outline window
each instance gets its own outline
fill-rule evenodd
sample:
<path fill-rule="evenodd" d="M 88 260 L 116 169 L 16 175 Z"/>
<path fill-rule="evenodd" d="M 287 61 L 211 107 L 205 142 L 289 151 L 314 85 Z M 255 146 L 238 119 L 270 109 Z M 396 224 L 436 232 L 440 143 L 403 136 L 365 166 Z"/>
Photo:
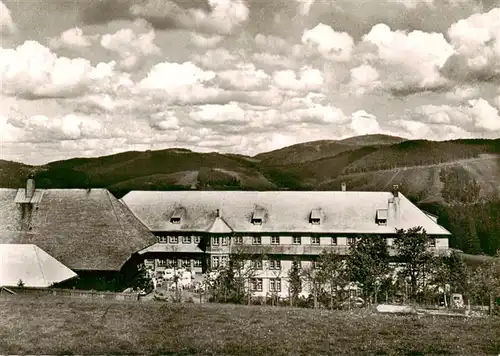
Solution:
<path fill-rule="evenodd" d="M 170 219 L 170 222 L 173 224 L 180 224 L 182 215 L 183 214 L 183 210 L 181 209 L 176 209 L 172 215 Z"/>
<path fill-rule="evenodd" d="M 261 237 L 259 236 L 254 236 L 252 240 L 254 245 L 260 245 L 262 241 L 261 242 Z"/>
<path fill-rule="evenodd" d="M 194 244 L 199 244 L 201 239 L 200 240 L 200 236 L 193 236 L 193 240 Z"/>
<path fill-rule="evenodd" d="M 260 208 L 256 208 L 253 213 L 252 218 L 252 224 L 257 225 L 262 225 L 265 213 L 264 209 Z"/>
<path fill-rule="evenodd" d="M 191 260 L 189 259 L 182 259 L 181 262 L 181 266 L 185 268 L 190 268 L 191 266 Z"/>
<path fill-rule="evenodd" d="M 321 268 L 321 264 L 320 261 L 316 260 L 312 260 L 312 267 L 313 269 L 317 269 Z"/>
<path fill-rule="evenodd" d="M 254 259 L 253 264 L 254 269 L 258 270 L 262 270 L 262 264 L 263 266 L 262 260 L 255 260 Z"/>
<path fill-rule="evenodd" d="M 321 220 L 321 209 L 314 209 L 311 211 L 310 218 L 310 223 L 314 225 L 319 225 Z"/>
<path fill-rule="evenodd" d="M 352 237 L 348 237 L 347 239 L 347 243 L 348 245 L 352 245 L 356 243 L 356 238 Z"/>
<path fill-rule="evenodd" d="M 159 243 L 167 243 L 168 241 L 168 237 L 164 235 L 159 235 L 161 236 L 157 236 L 157 239 Z"/>
<path fill-rule="evenodd" d="M 228 237 L 222 237 L 222 245 L 224 246 L 228 245 Z"/>
<path fill-rule="evenodd" d="M 193 262 L 193 267 L 202 267 L 202 260 L 200 259 L 194 259 Z"/>
<path fill-rule="evenodd" d="M 252 291 L 262 291 L 262 279 L 260 278 L 253 278 L 251 281 L 251 287 Z"/>
<path fill-rule="evenodd" d="M 241 236 L 235 236 L 234 239 L 234 243 L 237 244 L 243 244 L 243 237 Z"/>
<path fill-rule="evenodd" d="M 273 259 L 269 260 L 269 268 L 272 270 L 280 270 L 281 268 L 281 261 L 276 259 Z"/>
<path fill-rule="evenodd" d="M 280 237 L 278 236 L 272 236 L 271 239 L 271 244 L 274 244 L 279 245 L 280 243 Z"/>
<path fill-rule="evenodd" d="M 376 223 L 379 225 L 387 225 L 388 210 L 386 209 L 378 209 L 376 213 Z"/>
<path fill-rule="evenodd" d="M 220 245 L 220 238 L 218 237 L 212 237 L 212 245 L 215 246 Z"/>
<path fill-rule="evenodd" d="M 281 292 L 281 279 L 277 278 L 273 279 L 275 278 L 269 280 L 269 288 L 271 292 Z"/>
<path fill-rule="evenodd" d="M 429 246 L 432 247 L 436 247 L 436 239 L 434 238 L 430 238 L 429 241 Z"/>
<path fill-rule="evenodd" d="M 252 223 L 255 225 L 262 225 L 262 219 L 260 218 L 252 218 Z"/>
<path fill-rule="evenodd" d="M 169 243 L 173 244 L 177 244 L 179 240 L 178 241 L 178 236 L 169 236 Z"/>
<path fill-rule="evenodd" d="M 293 239 L 293 244 L 301 244 L 301 237 L 299 236 L 294 236 Z"/>
<path fill-rule="evenodd" d="M 168 268 L 171 268 L 175 266 L 176 260 L 174 259 L 165 259 L 163 260 L 158 260 L 161 264 L 158 265 L 163 266 Z"/>
<path fill-rule="evenodd" d="M 228 256 L 222 256 L 221 259 L 221 267 L 226 267 L 228 264 Z"/>
<path fill-rule="evenodd" d="M 165 259 L 158 259 L 157 258 L 156 263 L 158 267 L 163 267 L 167 266 L 167 260 Z"/>
<path fill-rule="evenodd" d="M 320 245 L 320 237 L 311 237 L 311 244 L 316 245 Z"/>
<path fill-rule="evenodd" d="M 212 256 L 212 268 L 216 269 L 217 268 L 218 268 L 220 264 L 220 260 L 219 256 Z"/>
<path fill-rule="evenodd" d="M 191 244 L 191 236 L 183 236 L 182 240 L 183 244 Z"/>
<path fill-rule="evenodd" d="M 337 245 L 337 237 L 332 237 L 331 240 L 331 244 L 333 245 Z"/>

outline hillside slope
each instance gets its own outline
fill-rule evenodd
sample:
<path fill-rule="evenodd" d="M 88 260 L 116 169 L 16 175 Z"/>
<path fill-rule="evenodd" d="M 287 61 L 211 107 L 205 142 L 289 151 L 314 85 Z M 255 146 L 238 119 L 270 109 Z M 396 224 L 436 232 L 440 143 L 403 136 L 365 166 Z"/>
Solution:
<path fill-rule="evenodd" d="M 320 141 L 296 145 L 251 157 L 233 154 L 199 153 L 183 149 L 170 149 L 158 151 L 130 152 L 95 158 L 77 158 L 34 167 L 9 161 L 0 161 L 0 187 L 23 187 L 25 178 L 29 172 L 35 172 L 38 188 L 107 188 L 119 198 L 131 190 L 169 190 L 186 189 L 215 190 L 278 190 L 282 189 L 303 190 L 339 190 L 342 182 L 346 182 L 349 190 L 390 190 L 393 184 L 398 184 L 402 192 L 420 206 L 440 216 L 440 223 L 454 234 L 450 245 L 468 252 L 493 254 L 500 245 L 500 140 L 462 140 L 435 142 L 422 140 L 414 141 L 380 135 L 352 138 L 342 141 Z"/>
<path fill-rule="evenodd" d="M 252 158 L 243 155 L 210 153 L 199 153 L 183 149 L 138 152 L 134 151 L 96 158 L 76 158 L 33 167 L 16 162 L 0 161 L 0 187 L 21 187 L 28 172 L 36 172 L 37 186 L 66 188 L 79 187 L 105 187 L 120 195 L 132 189 L 158 190 L 171 189 L 237 189 L 260 190 L 279 189 L 338 190 L 342 181 L 346 181 L 349 189 L 366 190 L 387 190 L 394 184 L 400 184 L 404 192 L 420 201 L 448 202 L 441 194 L 443 187 L 440 177 L 442 170 L 458 169 L 460 177 L 456 184 L 473 179 L 480 186 L 480 197 L 487 200 L 496 196 L 500 190 L 500 140 L 459 140 L 443 142 L 421 141 L 403 141 L 399 138 L 380 135 L 354 137 L 343 141 L 320 141 L 305 143 L 258 155 Z M 368 145 L 374 141 L 378 145 Z"/>

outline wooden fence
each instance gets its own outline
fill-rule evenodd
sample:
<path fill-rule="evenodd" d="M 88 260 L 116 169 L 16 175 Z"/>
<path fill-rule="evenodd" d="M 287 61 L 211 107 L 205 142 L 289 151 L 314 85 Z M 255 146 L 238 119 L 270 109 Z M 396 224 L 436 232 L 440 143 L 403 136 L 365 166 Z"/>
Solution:
<path fill-rule="evenodd" d="M 125 293 L 102 291 L 81 290 L 73 289 L 44 288 L 21 287 L 9 287 L 8 290 L 13 292 L 17 295 L 22 296 L 57 296 L 78 298 L 91 299 L 120 300 L 139 300 L 139 293 Z M 5 290 L 0 293 L 13 295 L 6 290 Z"/>

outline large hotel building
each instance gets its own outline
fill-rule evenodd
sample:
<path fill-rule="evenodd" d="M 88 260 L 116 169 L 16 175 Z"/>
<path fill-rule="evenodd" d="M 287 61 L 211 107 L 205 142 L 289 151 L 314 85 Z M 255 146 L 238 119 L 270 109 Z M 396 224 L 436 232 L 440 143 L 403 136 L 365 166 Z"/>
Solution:
<path fill-rule="evenodd" d="M 391 192 L 370 192 L 348 191 L 343 183 L 341 191 L 270 191 L 266 192 L 246 191 L 131 191 L 120 200 L 156 236 L 157 242 L 137 252 L 145 259 L 148 266 L 157 271 L 173 267 L 184 267 L 199 274 L 215 270 L 227 264 L 232 253 L 248 256 L 247 266 L 253 272 L 249 282 L 254 296 L 264 296 L 273 293 L 288 297 L 288 273 L 294 259 L 300 260 L 302 267 L 311 266 L 324 249 L 333 250 L 341 254 L 348 254 L 350 242 L 359 237 L 367 238 L 371 235 L 380 235 L 386 238 L 389 248 L 398 229 L 406 229 L 421 226 L 429 236 L 429 248 L 439 253 L 448 251 L 449 232 L 437 223 L 437 217 L 422 211 L 394 187 Z"/>

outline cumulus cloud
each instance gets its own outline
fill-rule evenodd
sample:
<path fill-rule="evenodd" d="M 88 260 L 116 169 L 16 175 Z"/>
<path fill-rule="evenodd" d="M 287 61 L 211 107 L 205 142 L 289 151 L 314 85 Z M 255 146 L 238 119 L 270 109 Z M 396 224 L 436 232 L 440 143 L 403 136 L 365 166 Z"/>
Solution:
<path fill-rule="evenodd" d="M 379 79 L 380 75 L 376 69 L 370 65 L 366 64 L 350 69 L 350 85 L 353 89 L 356 95 L 362 95 L 370 92 L 374 90 L 379 87 L 382 83 Z"/>
<path fill-rule="evenodd" d="M 320 70 L 307 66 L 303 66 L 298 73 L 292 70 L 280 70 L 273 73 L 273 82 L 279 89 L 298 91 L 317 91 L 321 89 L 324 83 L 324 78 L 322 73 Z"/>
<path fill-rule="evenodd" d="M 450 100 L 461 101 L 467 99 L 469 99 L 480 96 L 480 91 L 478 87 L 464 86 L 458 86 L 446 94 L 446 98 Z"/>
<path fill-rule="evenodd" d="M 304 16 L 309 14 L 310 11 L 315 2 L 315 0 L 296 0 L 298 3 L 298 10 L 300 14 Z"/>
<path fill-rule="evenodd" d="M 380 133 L 380 126 L 377 119 L 375 115 L 370 114 L 363 110 L 359 110 L 352 114 L 351 128 L 356 135 L 362 135 Z"/>
<path fill-rule="evenodd" d="M 90 117 L 86 117 L 70 114 L 62 117 L 49 118 L 43 115 L 37 115 L 27 118 L 13 117 L 8 119 L 7 123 L 18 129 L 22 129 L 23 133 L 19 140 L 27 142 L 42 142 L 66 140 L 76 140 L 84 138 L 100 138 L 105 137 L 106 131 L 100 122 Z"/>
<path fill-rule="evenodd" d="M 191 59 L 194 63 L 204 67 L 205 68 L 214 70 L 223 68 L 227 68 L 237 64 L 243 56 L 239 55 L 237 51 L 231 52 L 224 48 L 218 48 L 209 50 L 202 54 L 195 54 L 191 56 Z"/>
<path fill-rule="evenodd" d="M 216 73 L 212 71 L 205 71 L 191 62 L 177 63 L 163 62 L 153 66 L 145 78 L 140 81 L 137 86 L 141 90 L 146 93 L 154 91 L 151 95 L 155 94 L 164 100 L 169 103 L 178 103 L 191 104 L 208 102 L 217 98 L 222 93 L 219 88 L 209 85 L 216 77 Z"/>
<path fill-rule="evenodd" d="M 92 46 L 93 41 L 97 39 L 100 35 L 89 36 L 84 34 L 82 29 L 78 27 L 74 27 L 65 31 L 61 33 L 59 37 L 49 39 L 49 46 L 55 49 L 62 48 L 84 48 Z"/>
<path fill-rule="evenodd" d="M 90 61 L 82 58 L 71 59 L 64 57 L 58 57 L 48 48 L 35 41 L 27 41 L 14 49 L 5 49 L 0 47 L 0 75 L 1 89 L 4 94 L 25 97 L 61 97 L 72 96 L 81 94 L 100 81 L 105 81 L 114 74 L 114 62 L 106 63 L 100 63 L 95 67 L 91 65 Z"/>
<path fill-rule="evenodd" d="M 446 84 L 446 80 L 441 75 L 439 69 L 454 52 L 453 48 L 446 40 L 442 34 L 413 31 L 409 33 L 397 30 L 393 32 L 386 24 L 378 24 L 372 28 L 370 32 L 363 37 L 363 44 L 367 45 L 365 49 L 364 58 L 382 71 L 384 78 L 384 85 L 395 91 L 415 91 L 439 88 Z"/>
<path fill-rule="evenodd" d="M 326 58 L 338 61 L 347 61 L 351 59 L 352 52 L 354 45 L 354 40 L 347 32 L 337 32 L 329 26 L 321 23 L 311 29 L 304 31 L 301 39 L 303 44 L 307 46 L 311 49 L 315 49 Z"/>
<path fill-rule="evenodd" d="M 196 46 L 204 48 L 213 48 L 217 46 L 224 38 L 223 36 L 216 35 L 212 36 L 208 36 L 200 34 L 194 32 L 192 33 L 191 34 L 191 40 Z"/>
<path fill-rule="evenodd" d="M 0 35 L 10 35 L 15 33 L 16 31 L 16 27 L 13 21 L 10 10 L 7 7 L 3 2 L 4 1 L 0 1 Z"/>
<path fill-rule="evenodd" d="M 395 2 L 399 3 L 410 9 L 414 9 L 418 7 L 423 5 L 426 6 L 430 6 L 434 5 L 434 0 L 396 0 Z"/>
<path fill-rule="evenodd" d="M 137 35 L 132 29 L 126 28 L 128 29 L 121 29 L 112 34 L 106 34 L 101 37 L 100 43 L 102 47 L 118 54 L 121 58 L 119 64 L 121 69 L 128 70 L 136 69 L 143 57 L 153 55 L 157 55 L 161 53 L 160 49 L 154 44 L 155 36 L 155 31 L 151 30 L 148 32 Z"/>
<path fill-rule="evenodd" d="M 171 1 L 150 0 L 142 3 L 135 4 L 130 7 L 130 14 L 136 17 L 142 17 L 147 19 L 159 28 L 163 25 L 197 30 L 203 32 L 217 33 L 223 35 L 230 34 L 246 23 L 249 17 L 249 10 L 243 0 L 208 0 L 209 10 L 198 8 L 192 8 L 186 9 Z"/>
<path fill-rule="evenodd" d="M 269 75 L 262 70 L 256 68 L 254 64 L 250 63 L 239 63 L 235 69 L 221 71 L 216 74 L 222 85 L 231 89 L 244 90 L 255 90 L 261 88 L 268 83 L 270 78 Z"/>
<path fill-rule="evenodd" d="M 469 132 L 486 133 L 500 133 L 500 120 L 499 111 L 483 98 L 469 100 L 466 105 L 453 106 L 447 105 L 423 105 L 417 108 L 413 114 L 413 118 L 421 122 L 426 123 L 440 125 L 449 125 L 459 127 Z"/>
<path fill-rule="evenodd" d="M 500 6 L 485 13 L 472 15 L 451 25 L 448 31 L 448 35 L 456 53 L 447 62 L 443 72 L 450 77 L 468 80 L 498 80 L 500 77 Z"/>
<path fill-rule="evenodd" d="M 498 96 L 493 99 L 493 105 L 495 105 L 500 111 L 500 95 Z"/>

